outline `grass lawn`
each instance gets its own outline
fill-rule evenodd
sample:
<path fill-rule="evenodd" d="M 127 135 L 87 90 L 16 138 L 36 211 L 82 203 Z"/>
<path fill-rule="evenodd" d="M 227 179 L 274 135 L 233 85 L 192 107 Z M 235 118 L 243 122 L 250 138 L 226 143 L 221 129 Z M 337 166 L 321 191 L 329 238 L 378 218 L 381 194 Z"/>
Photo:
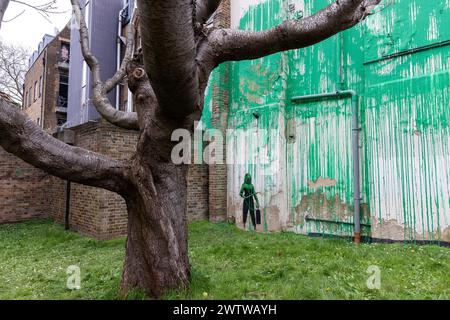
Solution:
<path fill-rule="evenodd" d="M 211 224 L 207 222 L 197 222 L 190 225 L 190 255 L 192 266 L 192 282 L 189 290 L 168 293 L 165 299 L 450 299 L 450 249 L 436 246 L 416 246 L 397 244 L 364 244 L 358 247 L 343 240 L 311 238 L 290 233 L 262 234 L 241 231 L 229 224 Z M 69 232 L 49 221 L 0 226 L 0 299 L 116 299 L 124 255 L 124 238 L 105 242 L 97 241 Z M 81 290 L 71 291 L 66 288 L 67 268 L 71 265 L 78 265 L 81 270 Z M 381 269 L 381 290 L 368 290 L 366 283 L 368 277 L 367 268 L 375 264 Z M 138 293 L 129 298 L 143 298 Z"/>

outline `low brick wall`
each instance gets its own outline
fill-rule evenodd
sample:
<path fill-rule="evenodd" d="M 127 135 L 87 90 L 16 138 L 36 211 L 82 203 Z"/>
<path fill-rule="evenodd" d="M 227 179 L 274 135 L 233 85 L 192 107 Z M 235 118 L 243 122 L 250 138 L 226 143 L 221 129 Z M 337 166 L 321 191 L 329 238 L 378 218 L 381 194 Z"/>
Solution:
<path fill-rule="evenodd" d="M 0 148 L 0 223 L 13 223 L 33 219 L 47 218 L 49 215 L 49 209 L 47 200 L 47 190 L 52 177 L 39 170 L 31 166 Z"/>
<path fill-rule="evenodd" d="M 99 239 L 109 239 L 126 234 L 127 226 L 127 214 L 125 202 L 119 195 L 102 189 L 71 183 L 70 214 L 70 226 L 73 231 Z M 75 145 L 93 151 L 121 160 L 129 159 L 135 150 L 138 133 L 121 129 L 102 120 L 98 122 L 91 122 L 72 128 L 75 133 Z M 67 182 L 54 177 L 54 182 L 51 187 L 51 203 L 50 208 L 52 216 L 57 223 L 64 223 L 66 203 L 66 194 Z"/>
<path fill-rule="evenodd" d="M 194 165 L 196 164 L 190 166 L 188 176 L 187 204 L 187 213 L 189 221 L 204 220 L 209 220 L 209 171 L 207 165 Z"/>
<path fill-rule="evenodd" d="M 52 217 L 56 223 L 63 224 L 66 210 L 66 194 L 67 182 L 55 177 L 50 176 L 41 171 L 30 166 L 14 156 L 0 149 L 0 223 L 18 222 L 35 218 L 45 218 Z M 73 231 L 99 239 L 109 239 L 126 234 L 127 228 L 127 212 L 124 200 L 118 195 L 102 189 L 71 183 L 70 214 L 70 226 Z M 111 125 L 102 119 L 98 122 L 91 122 L 70 129 L 75 132 L 75 145 L 84 148 L 121 160 L 129 159 L 135 150 L 138 136 L 136 132 L 121 129 Z M 189 171 L 188 180 L 188 217 L 189 221 L 208 219 L 208 190 L 209 173 L 207 165 L 192 165 Z"/>

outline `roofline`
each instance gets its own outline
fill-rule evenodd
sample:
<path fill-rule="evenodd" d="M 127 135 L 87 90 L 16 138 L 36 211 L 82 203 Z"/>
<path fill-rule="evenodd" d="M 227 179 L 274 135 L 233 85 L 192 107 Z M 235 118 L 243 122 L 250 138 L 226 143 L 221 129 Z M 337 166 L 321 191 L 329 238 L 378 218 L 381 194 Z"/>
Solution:
<path fill-rule="evenodd" d="M 65 29 L 70 26 L 70 21 L 71 21 L 70 19 L 63 29 L 58 32 L 58 34 L 54 35 L 54 36 L 47 33 L 46 33 L 42 36 L 42 40 L 47 36 L 51 37 L 52 39 L 43 47 L 41 52 L 36 58 L 32 65 L 30 65 L 26 73 L 25 72 L 25 77 L 34 66 L 36 62 L 45 50 L 53 41 L 58 40 L 59 40 L 59 36 L 64 30 Z M 38 44 L 38 48 L 39 50 L 39 45 L 42 41 Z M 33 55 L 33 54 L 29 57 L 31 58 Z M 66 39 L 69 40 L 71 39 Z"/>

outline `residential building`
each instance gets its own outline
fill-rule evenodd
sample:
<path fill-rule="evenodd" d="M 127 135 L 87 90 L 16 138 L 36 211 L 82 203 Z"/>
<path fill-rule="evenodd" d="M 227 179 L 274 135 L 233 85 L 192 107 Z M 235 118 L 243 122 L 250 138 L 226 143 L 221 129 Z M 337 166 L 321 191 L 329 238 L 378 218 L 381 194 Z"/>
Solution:
<path fill-rule="evenodd" d="M 113 76 L 117 69 L 123 57 L 124 36 L 123 31 L 126 26 L 130 21 L 134 5 L 134 1 L 122 0 L 111 0 L 107 1 L 97 0 L 82 0 L 80 2 L 89 32 L 91 52 L 98 58 L 101 66 L 101 78 L 105 80 Z M 79 32 L 76 28 L 73 28 L 71 34 L 72 58 L 71 56 L 70 69 L 74 71 L 70 75 L 69 83 L 68 120 L 65 127 L 69 128 L 100 119 L 99 115 L 92 103 L 92 82 L 89 68 L 82 57 Z M 110 92 L 108 96 L 113 106 L 120 108 L 122 85 L 115 89 Z M 127 91 L 125 95 L 127 101 L 131 101 L 128 97 Z"/>
<path fill-rule="evenodd" d="M 67 109 L 70 54 L 70 30 L 68 24 L 64 29 L 55 36 L 45 35 L 36 50 L 29 59 L 29 68 L 25 76 L 24 87 L 24 96 L 22 108 L 28 115 L 33 120 L 46 130 L 51 131 L 55 131 L 58 126 L 62 126 L 66 121 L 67 115 Z"/>

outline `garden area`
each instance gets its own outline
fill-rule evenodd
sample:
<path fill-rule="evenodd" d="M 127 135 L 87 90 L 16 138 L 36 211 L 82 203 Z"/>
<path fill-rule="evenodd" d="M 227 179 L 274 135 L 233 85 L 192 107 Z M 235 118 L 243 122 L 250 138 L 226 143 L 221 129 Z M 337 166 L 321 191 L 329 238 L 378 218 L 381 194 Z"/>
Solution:
<path fill-rule="evenodd" d="M 227 223 L 213 224 L 203 221 L 190 224 L 189 235 L 191 270 L 191 286 L 186 290 L 168 292 L 163 299 L 450 299 L 450 248 L 434 246 L 418 246 L 402 244 L 363 244 L 356 246 L 349 241 L 308 237 L 291 233 L 264 234 L 242 231 Z M 97 241 L 66 230 L 62 227 L 47 220 L 0 226 L 0 299 L 119 299 L 118 292 L 124 256 L 125 237 L 108 241 Z M 68 290 L 67 285 L 67 268 L 74 265 L 80 268 L 81 290 Z M 367 272 L 370 266 L 378 266 L 381 276 L 379 289 L 368 289 L 367 281 L 371 274 Z M 142 293 L 133 292 L 126 299 L 146 299 Z"/>

